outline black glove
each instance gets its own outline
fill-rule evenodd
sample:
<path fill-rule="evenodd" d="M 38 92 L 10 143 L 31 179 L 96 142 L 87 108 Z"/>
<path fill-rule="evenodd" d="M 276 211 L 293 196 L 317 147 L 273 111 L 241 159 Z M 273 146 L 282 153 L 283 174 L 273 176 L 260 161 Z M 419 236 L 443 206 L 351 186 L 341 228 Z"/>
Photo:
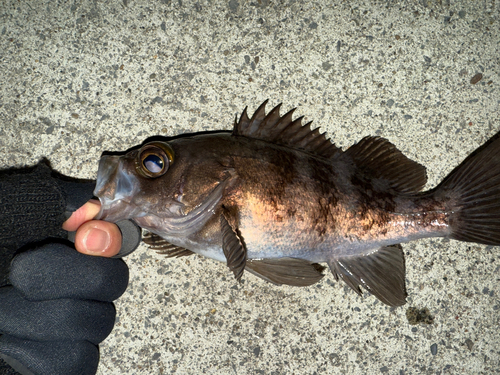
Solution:
<path fill-rule="evenodd" d="M 21 253 L 15 257 L 12 263 L 10 275 L 11 286 L 0 288 L 0 330 L 4 335 L 0 337 L 0 357 L 22 374 L 27 373 L 24 368 L 30 369 L 32 374 L 92 374 L 96 372 L 99 358 L 97 344 L 106 338 L 113 328 L 115 317 L 115 309 L 111 301 L 115 300 L 125 291 L 128 281 L 128 268 L 121 259 L 114 259 L 86 256 L 63 244 L 48 244 L 38 248 Z"/>
<path fill-rule="evenodd" d="M 6 170 L 0 172 L 0 287 L 8 283 L 7 278 L 11 260 L 22 246 L 44 240 L 50 237 L 67 239 L 67 232 L 62 229 L 62 224 L 70 215 L 74 211 L 92 198 L 93 181 L 74 182 L 61 176 L 57 178 L 48 165 L 42 162 L 35 167 L 18 170 Z"/>
<path fill-rule="evenodd" d="M 18 171 L 4 171 L 0 173 L 0 287 L 0 341 L 0 374 L 17 374 L 13 369 L 23 374 L 95 374 L 99 357 L 97 345 L 111 332 L 115 317 L 115 309 L 111 302 L 123 293 L 128 283 L 128 268 L 122 260 L 87 256 L 76 252 L 67 240 L 67 233 L 60 228 L 71 213 L 91 198 L 94 183 L 90 181 L 81 183 L 67 180 L 54 174 L 46 165 L 41 164 L 35 168 Z M 129 251 L 140 242 L 140 229 L 124 233 L 124 243 L 129 243 Z"/>

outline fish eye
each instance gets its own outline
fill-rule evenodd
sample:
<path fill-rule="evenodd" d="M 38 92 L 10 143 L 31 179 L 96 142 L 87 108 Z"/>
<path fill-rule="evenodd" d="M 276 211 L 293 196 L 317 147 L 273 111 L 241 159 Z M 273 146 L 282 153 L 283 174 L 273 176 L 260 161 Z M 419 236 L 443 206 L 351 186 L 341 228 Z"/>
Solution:
<path fill-rule="evenodd" d="M 160 173 L 163 169 L 164 165 L 164 161 L 163 160 L 160 156 L 152 154 L 149 154 L 144 158 L 142 162 L 144 167 L 150 172 L 154 174 Z"/>
<path fill-rule="evenodd" d="M 145 177 L 156 178 L 161 176 L 166 173 L 173 161 L 173 151 L 167 143 L 161 142 L 154 142 L 145 145 L 139 150 L 136 164 L 136 168 L 139 173 Z"/>

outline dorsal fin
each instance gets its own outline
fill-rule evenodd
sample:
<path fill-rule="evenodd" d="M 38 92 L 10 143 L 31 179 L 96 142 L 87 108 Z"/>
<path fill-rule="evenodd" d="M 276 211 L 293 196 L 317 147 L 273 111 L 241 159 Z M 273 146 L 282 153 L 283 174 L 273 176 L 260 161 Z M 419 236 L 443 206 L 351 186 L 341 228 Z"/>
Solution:
<path fill-rule="evenodd" d="M 243 136 L 306 151 L 313 154 L 327 158 L 331 158 L 336 153 L 341 150 L 325 137 L 324 133 L 320 133 L 318 128 L 311 130 L 311 122 L 302 125 L 302 116 L 292 121 L 292 116 L 295 109 L 291 110 L 281 117 L 279 113 L 281 104 L 278 105 L 266 115 L 265 111 L 265 107 L 268 101 L 267 99 L 255 112 L 250 119 L 247 114 L 247 107 L 243 112 L 239 121 L 235 120 L 233 135 L 238 136 Z"/>
<path fill-rule="evenodd" d="M 413 193 L 421 191 L 427 181 L 426 171 L 425 167 L 416 162 L 411 160 L 404 155 L 390 142 L 386 139 L 379 137 L 374 137 L 368 136 L 345 151 L 346 155 L 350 155 L 357 167 L 363 172 L 374 178 L 381 178 L 387 180 L 392 188 L 400 192 L 407 193 Z"/>

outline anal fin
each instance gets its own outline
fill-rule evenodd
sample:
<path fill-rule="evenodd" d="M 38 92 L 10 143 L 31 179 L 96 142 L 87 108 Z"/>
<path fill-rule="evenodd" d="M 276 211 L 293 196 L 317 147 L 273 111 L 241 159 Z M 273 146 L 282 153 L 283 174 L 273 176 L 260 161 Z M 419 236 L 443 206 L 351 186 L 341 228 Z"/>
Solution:
<path fill-rule="evenodd" d="M 179 246 L 174 245 L 170 243 L 158 235 L 148 232 L 143 235 L 143 242 L 147 244 L 150 249 L 156 250 L 158 254 L 161 254 L 167 257 L 179 257 L 193 255 L 194 252 Z"/>
<path fill-rule="evenodd" d="M 249 259 L 246 263 L 246 270 L 265 280 L 278 285 L 284 284 L 294 286 L 309 286 L 321 280 L 323 276 L 322 271 L 326 268 L 319 264 L 296 258 L 275 258 L 271 259 Z"/>
<path fill-rule="evenodd" d="M 363 255 L 339 258 L 328 262 L 330 268 L 336 279 L 340 278 L 357 293 L 361 295 L 360 285 L 369 291 L 381 301 L 386 304 L 392 306 L 400 306 L 405 304 L 407 295 L 405 284 L 405 263 L 403 251 L 400 245 L 385 246 L 368 255 Z"/>

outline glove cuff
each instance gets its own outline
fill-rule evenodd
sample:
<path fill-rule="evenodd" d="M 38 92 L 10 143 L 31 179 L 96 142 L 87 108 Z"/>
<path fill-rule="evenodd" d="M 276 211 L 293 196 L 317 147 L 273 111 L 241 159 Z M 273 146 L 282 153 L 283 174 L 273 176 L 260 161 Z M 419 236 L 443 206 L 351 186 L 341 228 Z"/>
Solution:
<path fill-rule="evenodd" d="M 0 213 L 0 242 L 4 247 L 16 249 L 28 243 L 38 241 L 51 236 L 64 236 L 61 226 L 65 219 L 65 210 L 66 200 L 59 186 L 51 176 L 51 169 L 46 165 L 41 163 L 34 168 L 12 171 L 4 171 L 0 177 L 0 193 L 2 209 Z"/>

